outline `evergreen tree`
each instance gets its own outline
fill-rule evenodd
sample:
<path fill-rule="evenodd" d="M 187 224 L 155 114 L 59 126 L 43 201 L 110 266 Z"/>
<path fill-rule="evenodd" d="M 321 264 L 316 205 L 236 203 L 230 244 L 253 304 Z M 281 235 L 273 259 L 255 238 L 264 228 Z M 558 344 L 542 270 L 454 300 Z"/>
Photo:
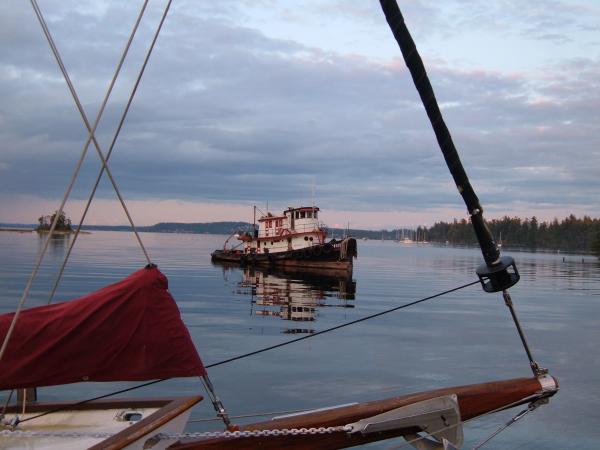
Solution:
<path fill-rule="evenodd" d="M 36 230 L 39 231 L 49 231 L 56 217 L 57 213 L 56 211 L 54 214 L 40 217 L 38 219 L 39 224 Z M 57 231 L 65 231 L 72 232 L 71 220 L 67 218 L 64 212 L 61 212 L 58 218 L 57 223 L 55 229 Z"/>
<path fill-rule="evenodd" d="M 587 252 L 596 250 L 600 256 L 600 219 L 594 219 L 588 216 L 579 219 L 572 214 L 559 222 L 557 218 L 550 222 L 539 222 L 535 216 L 523 219 L 516 217 L 505 216 L 500 219 L 494 219 L 487 222 L 494 239 L 499 240 L 501 235 L 503 247 L 518 247 L 532 249 L 540 248 L 552 250 Z M 464 219 L 459 220 L 454 219 L 452 223 L 439 222 L 426 231 L 430 240 L 434 242 L 447 242 L 460 245 L 474 245 L 477 241 L 471 223 Z"/>
<path fill-rule="evenodd" d="M 594 240 L 591 245 L 591 250 L 593 254 L 600 258 L 600 231 L 598 232 L 597 232 Z"/>

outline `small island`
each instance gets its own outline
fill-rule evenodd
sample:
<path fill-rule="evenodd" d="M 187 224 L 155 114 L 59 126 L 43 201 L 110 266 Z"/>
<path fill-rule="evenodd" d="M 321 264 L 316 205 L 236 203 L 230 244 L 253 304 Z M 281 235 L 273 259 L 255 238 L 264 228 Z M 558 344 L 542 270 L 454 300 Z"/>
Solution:
<path fill-rule="evenodd" d="M 65 213 L 61 211 L 58 216 L 57 223 L 55 228 L 54 233 L 59 234 L 70 234 L 74 232 L 70 219 L 66 217 Z M 50 232 L 52 224 L 56 218 L 58 211 L 51 215 L 42 216 L 37 219 L 39 224 L 35 230 L 36 232 L 41 233 L 46 233 Z"/>

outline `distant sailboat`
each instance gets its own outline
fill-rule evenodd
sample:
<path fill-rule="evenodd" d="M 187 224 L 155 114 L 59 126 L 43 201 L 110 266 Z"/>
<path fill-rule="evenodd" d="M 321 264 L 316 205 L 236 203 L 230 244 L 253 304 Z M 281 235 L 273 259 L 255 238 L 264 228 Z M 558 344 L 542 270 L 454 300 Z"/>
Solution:
<path fill-rule="evenodd" d="M 413 240 L 408 236 L 404 236 L 404 228 L 403 230 L 402 229 L 403 233 L 402 243 L 407 244 L 412 244 L 413 242 Z"/>

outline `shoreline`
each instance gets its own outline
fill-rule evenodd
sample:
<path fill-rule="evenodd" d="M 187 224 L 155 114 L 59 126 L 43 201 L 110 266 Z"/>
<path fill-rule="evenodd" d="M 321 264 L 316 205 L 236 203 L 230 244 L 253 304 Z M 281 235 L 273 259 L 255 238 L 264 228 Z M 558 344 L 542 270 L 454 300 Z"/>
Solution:
<path fill-rule="evenodd" d="M 48 230 L 38 230 L 31 228 L 18 228 L 0 227 L 0 232 L 12 232 L 26 234 L 24 233 L 29 233 L 48 234 Z M 54 230 L 53 235 L 68 235 L 75 234 L 75 231 L 58 231 Z M 91 232 L 82 230 L 79 234 L 91 234 Z"/>
<path fill-rule="evenodd" d="M 0 232 L 11 232 L 28 233 L 32 233 L 36 230 L 32 229 L 18 228 L 0 228 Z"/>

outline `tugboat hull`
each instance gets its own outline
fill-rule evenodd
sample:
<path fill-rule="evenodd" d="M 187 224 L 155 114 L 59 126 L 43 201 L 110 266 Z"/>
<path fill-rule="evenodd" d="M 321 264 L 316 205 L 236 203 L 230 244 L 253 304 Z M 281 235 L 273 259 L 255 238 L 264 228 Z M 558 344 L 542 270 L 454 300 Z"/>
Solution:
<path fill-rule="evenodd" d="M 318 268 L 338 270 L 351 270 L 353 263 L 353 258 L 357 256 L 357 247 L 355 238 L 347 238 L 341 241 L 333 240 L 327 243 L 314 245 L 299 249 L 281 252 L 247 253 L 237 250 L 216 250 L 211 255 L 212 261 L 219 262 L 239 263 L 241 265 L 251 265 L 267 267 L 291 267 Z"/>

